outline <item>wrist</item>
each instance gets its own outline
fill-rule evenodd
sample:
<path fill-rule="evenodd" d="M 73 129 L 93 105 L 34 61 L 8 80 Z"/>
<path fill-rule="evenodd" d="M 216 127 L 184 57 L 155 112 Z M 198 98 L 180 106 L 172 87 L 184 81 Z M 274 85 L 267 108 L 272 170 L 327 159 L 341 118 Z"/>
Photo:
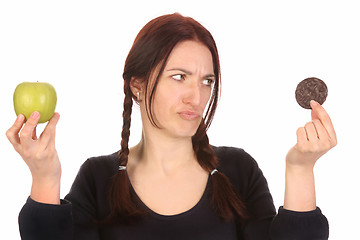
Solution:
<path fill-rule="evenodd" d="M 42 179 L 43 180 L 37 179 L 33 179 L 30 196 L 33 200 L 41 203 L 52 204 L 60 204 L 60 179 L 46 179 L 48 180 Z"/>
<path fill-rule="evenodd" d="M 286 165 L 285 192 L 284 209 L 303 212 L 304 211 L 310 211 L 316 209 L 316 203 L 315 182 L 314 178 L 313 167 L 307 167 L 295 165 Z"/>
<path fill-rule="evenodd" d="M 289 163 L 287 160 L 286 165 L 286 173 L 294 174 L 299 175 L 306 175 L 313 174 L 314 164 L 299 164 Z"/>

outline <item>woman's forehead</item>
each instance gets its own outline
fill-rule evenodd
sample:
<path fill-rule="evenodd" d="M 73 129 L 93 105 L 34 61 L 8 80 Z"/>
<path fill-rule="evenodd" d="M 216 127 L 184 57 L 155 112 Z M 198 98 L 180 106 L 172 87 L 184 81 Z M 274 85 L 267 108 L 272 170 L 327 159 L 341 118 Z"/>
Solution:
<path fill-rule="evenodd" d="M 208 74 L 213 74 L 213 62 L 211 53 L 207 46 L 200 42 L 191 40 L 187 40 L 189 41 L 184 41 L 177 44 L 174 48 L 170 54 L 165 67 L 165 71 L 173 69 L 181 69 L 190 73 L 194 72 L 200 68 L 204 71 L 208 72 Z"/>

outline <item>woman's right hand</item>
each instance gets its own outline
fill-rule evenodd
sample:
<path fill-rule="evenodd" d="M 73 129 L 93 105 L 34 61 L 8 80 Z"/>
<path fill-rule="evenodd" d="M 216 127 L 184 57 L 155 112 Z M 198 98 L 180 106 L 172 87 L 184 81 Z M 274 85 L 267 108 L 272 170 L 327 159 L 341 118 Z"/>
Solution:
<path fill-rule="evenodd" d="M 55 146 L 55 131 L 60 115 L 55 112 L 38 139 L 36 132 L 36 127 L 40 118 L 39 112 L 33 112 L 24 125 L 25 117 L 20 113 L 12 127 L 7 130 L 6 135 L 16 151 L 18 152 L 30 169 L 33 179 L 30 197 L 34 200 L 39 202 L 51 204 L 60 204 L 60 189 L 61 167 L 60 161 Z"/>

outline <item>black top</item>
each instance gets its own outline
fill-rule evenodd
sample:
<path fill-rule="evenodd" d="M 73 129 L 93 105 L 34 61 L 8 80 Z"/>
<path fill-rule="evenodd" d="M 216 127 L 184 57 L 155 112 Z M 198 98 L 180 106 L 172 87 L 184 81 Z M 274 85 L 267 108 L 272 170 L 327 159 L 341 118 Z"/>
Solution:
<path fill-rule="evenodd" d="M 277 215 L 266 180 L 254 159 L 241 149 L 226 147 L 214 147 L 215 152 L 219 159 L 219 165 L 218 170 L 227 175 L 238 193 L 244 200 L 248 211 L 253 217 L 243 229 L 234 222 L 224 222 L 215 214 L 210 205 L 209 192 L 212 183 L 210 174 L 206 188 L 201 199 L 192 209 L 180 214 L 169 216 L 160 215 L 150 210 L 142 203 L 143 207 L 151 212 L 134 225 L 124 225 L 120 224 L 111 226 L 99 227 L 93 223 L 93 219 L 104 219 L 109 212 L 108 205 L 108 189 L 112 177 L 118 170 L 117 153 L 88 159 L 82 166 L 74 182 L 69 194 L 62 200 L 60 205 L 54 205 L 38 203 L 29 198 L 19 214 L 20 233 L 23 239 L 63 239 L 110 240 L 115 239 L 138 240 L 145 239 L 170 240 L 183 239 L 210 240 L 214 239 L 225 240 L 239 239 L 254 240 L 281 239 L 288 240 L 304 239 L 308 240 L 315 239 L 328 239 L 329 229 L 327 220 L 318 207 L 315 211 L 303 212 L 297 212 L 286 210 L 280 207 Z"/>

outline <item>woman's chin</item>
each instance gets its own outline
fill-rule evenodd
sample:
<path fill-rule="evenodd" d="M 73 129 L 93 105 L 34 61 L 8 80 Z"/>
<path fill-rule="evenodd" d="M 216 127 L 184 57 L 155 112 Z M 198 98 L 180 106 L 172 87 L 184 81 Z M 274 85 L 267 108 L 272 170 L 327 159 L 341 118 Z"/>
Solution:
<path fill-rule="evenodd" d="M 189 138 L 193 137 L 196 133 L 197 132 L 197 128 L 186 129 L 184 128 L 180 128 L 178 129 L 176 130 L 178 131 L 174 131 L 175 135 L 181 138 Z"/>

